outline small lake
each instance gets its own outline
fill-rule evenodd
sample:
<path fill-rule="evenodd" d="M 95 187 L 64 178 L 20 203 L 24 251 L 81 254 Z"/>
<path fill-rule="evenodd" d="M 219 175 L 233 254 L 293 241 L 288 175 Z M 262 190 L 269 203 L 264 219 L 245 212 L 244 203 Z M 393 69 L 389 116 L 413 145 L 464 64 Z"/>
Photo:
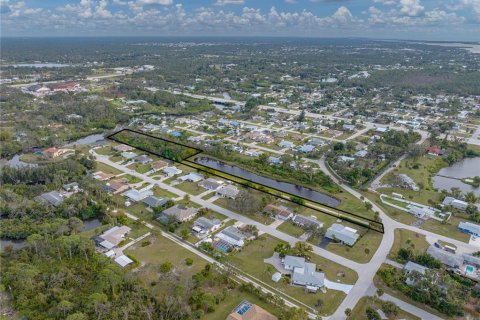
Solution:
<path fill-rule="evenodd" d="M 301 197 L 322 204 L 334 207 L 338 206 L 341 202 L 339 200 L 326 194 L 304 187 L 293 184 L 288 182 L 280 181 L 262 176 L 256 174 L 236 166 L 230 165 L 213 159 L 202 157 L 198 157 L 193 160 L 197 163 L 213 169 L 233 175 L 238 176 L 256 183 L 265 185 L 269 187 Z"/>
<path fill-rule="evenodd" d="M 439 190 L 445 190 L 450 191 L 451 188 L 456 187 L 460 189 L 463 193 L 467 193 L 473 191 L 475 195 L 480 196 L 480 188 L 476 188 L 468 184 L 463 183 L 460 179 L 465 178 L 472 178 L 475 176 L 480 176 L 480 157 L 473 158 L 466 158 L 457 162 L 449 167 L 443 168 L 432 179 L 433 187 Z M 451 177 L 453 178 L 446 178 Z"/>
<path fill-rule="evenodd" d="M 85 224 L 83 225 L 82 232 L 84 231 L 88 231 L 99 227 L 103 225 L 102 224 L 100 220 L 96 218 L 88 220 L 82 222 Z"/>

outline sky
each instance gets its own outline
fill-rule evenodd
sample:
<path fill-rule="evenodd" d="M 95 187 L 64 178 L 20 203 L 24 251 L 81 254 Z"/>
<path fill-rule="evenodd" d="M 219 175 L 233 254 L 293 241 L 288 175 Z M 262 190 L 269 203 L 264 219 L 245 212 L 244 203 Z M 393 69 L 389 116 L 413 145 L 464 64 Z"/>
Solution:
<path fill-rule="evenodd" d="M 259 36 L 312 37 L 360 37 L 392 39 L 463 41 L 480 41 L 480 0 L 263 0 L 49 0 L 0 0 L 1 37 L 61 37 L 96 36 Z"/>

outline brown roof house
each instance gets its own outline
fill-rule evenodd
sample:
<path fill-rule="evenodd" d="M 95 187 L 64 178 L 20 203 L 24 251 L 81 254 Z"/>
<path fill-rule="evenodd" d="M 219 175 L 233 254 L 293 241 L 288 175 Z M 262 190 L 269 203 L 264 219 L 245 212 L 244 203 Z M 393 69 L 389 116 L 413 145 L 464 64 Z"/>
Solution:
<path fill-rule="evenodd" d="M 253 304 L 246 300 L 244 300 L 227 316 L 226 320 L 277 320 L 278 318 L 274 316 L 262 308 L 257 305 Z"/>

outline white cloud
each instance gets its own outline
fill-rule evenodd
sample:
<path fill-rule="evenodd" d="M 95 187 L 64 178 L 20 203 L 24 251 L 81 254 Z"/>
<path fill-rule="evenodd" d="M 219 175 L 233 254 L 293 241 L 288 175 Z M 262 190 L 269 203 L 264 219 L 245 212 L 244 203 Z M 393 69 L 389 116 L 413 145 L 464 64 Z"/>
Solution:
<path fill-rule="evenodd" d="M 373 0 L 374 3 L 380 3 L 386 5 L 393 5 L 397 3 L 395 0 Z"/>
<path fill-rule="evenodd" d="M 215 4 L 216 5 L 220 6 L 231 5 L 242 5 L 246 2 L 243 0 L 217 0 Z"/>
<path fill-rule="evenodd" d="M 419 0 L 400 0 L 400 5 L 399 3 L 400 8 L 400 12 L 408 16 L 416 16 L 423 12 L 424 8 L 421 4 Z"/>

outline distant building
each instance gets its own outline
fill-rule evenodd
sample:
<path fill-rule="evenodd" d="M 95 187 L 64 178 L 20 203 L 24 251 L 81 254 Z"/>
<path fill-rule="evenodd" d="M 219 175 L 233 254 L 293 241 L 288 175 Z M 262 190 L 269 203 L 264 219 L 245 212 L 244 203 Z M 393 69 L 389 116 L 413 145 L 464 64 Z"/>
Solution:
<path fill-rule="evenodd" d="M 127 266 L 128 265 L 133 263 L 134 261 L 130 259 L 130 258 L 125 255 L 122 255 L 118 257 L 113 260 L 122 267 L 122 268 Z"/>
<path fill-rule="evenodd" d="M 183 172 L 182 170 L 177 168 L 173 166 L 171 167 L 167 167 L 162 170 L 168 177 L 172 177 L 176 175 L 181 174 Z"/>
<path fill-rule="evenodd" d="M 132 201 L 137 202 L 141 201 L 148 197 L 153 195 L 153 191 L 149 189 L 144 189 L 146 188 L 139 190 L 135 189 L 131 189 L 125 192 L 123 195 L 128 198 Z"/>
<path fill-rule="evenodd" d="M 277 145 L 283 148 L 286 148 L 291 149 L 295 147 L 295 144 L 292 142 L 284 140 L 283 140 Z"/>
<path fill-rule="evenodd" d="M 92 177 L 97 180 L 104 181 L 108 180 L 115 176 L 115 175 L 102 172 L 103 171 L 98 171 L 94 173 L 93 172 Z"/>
<path fill-rule="evenodd" d="M 405 174 L 398 174 L 397 176 L 399 177 L 404 187 L 408 188 L 414 191 L 419 191 L 419 188 L 412 178 Z"/>
<path fill-rule="evenodd" d="M 335 223 L 328 228 L 326 232 L 325 237 L 333 240 L 336 240 L 344 244 L 351 246 L 353 246 L 358 239 L 359 237 L 357 230 L 345 226 L 341 224 Z"/>
<path fill-rule="evenodd" d="M 159 161 L 152 162 L 150 165 L 153 171 L 157 171 L 162 169 L 168 166 L 168 163 L 162 160 L 157 160 Z"/>
<path fill-rule="evenodd" d="M 73 91 L 80 89 L 80 84 L 76 82 L 64 82 L 60 83 L 56 83 L 49 85 L 50 89 L 54 92 L 58 92 L 60 91 L 64 92 Z"/>
<path fill-rule="evenodd" d="M 278 157 L 276 157 L 270 156 L 267 161 L 271 164 L 277 165 L 281 163 L 281 159 Z"/>
<path fill-rule="evenodd" d="M 245 243 L 246 236 L 237 228 L 233 226 L 231 226 L 224 229 L 220 232 L 215 235 L 215 238 L 232 247 L 243 247 Z M 218 240 L 217 243 L 218 245 Z"/>
<path fill-rule="evenodd" d="M 435 247 L 436 246 L 430 245 L 426 252 L 436 259 L 440 261 L 445 265 L 451 268 L 458 268 L 463 265 L 463 261 L 464 261 L 462 257 L 452 253 Z"/>
<path fill-rule="evenodd" d="M 134 161 L 135 161 L 141 164 L 146 164 L 152 161 L 152 159 L 146 155 L 141 155 L 136 157 L 135 156 Z"/>
<path fill-rule="evenodd" d="M 226 320 L 277 320 L 278 318 L 274 316 L 262 308 L 245 300 L 244 300 L 227 316 Z"/>
<path fill-rule="evenodd" d="M 69 152 L 71 150 L 67 149 L 63 149 L 54 147 L 49 147 L 51 148 L 48 148 L 43 151 L 43 155 L 47 158 L 51 159 L 56 158 Z"/>
<path fill-rule="evenodd" d="M 137 155 L 137 154 L 133 152 L 130 152 L 126 151 L 121 153 L 122 154 L 120 155 L 128 160 L 132 159 L 138 156 Z"/>
<path fill-rule="evenodd" d="M 198 182 L 204 179 L 204 176 L 201 174 L 194 172 L 193 172 L 188 173 L 188 174 L 178 178 L 179 180 L 183 181 L 194 182 Z"/>
<path fill-rule="evenodd" d="M 301 152 L 306 153 L 310 153 L 314 151 L 315 150 L 315 146 L 307 144 L 303 145 L 298 149 Z"/>
<path fill-rule="evenodd" d="M 430 155 L 437 156 L 441 156 L 445 155 L 445 150 L 442 150 L 441 148 L 434 146 L 427 148 L 427 153 Z"/>
<path fill-rule="evenodd" d="M 119 152 L 124 152 L 129 151 L 133 149 L 133 147 L 123 144 L 120 144 L 115 146 L 114 145 L 113 149 Z"/>
<path fill-rule="evenodd" d="M 105 188 L 104 188 L 107 192 L 115 194 L 121 193 L 129 189 L 130 187 L 129 182 L 128 184 L 128 179 L 124 178 L 118 178 L 120 179 L 111 180 L 110 182 L 106 183 Z"/>

